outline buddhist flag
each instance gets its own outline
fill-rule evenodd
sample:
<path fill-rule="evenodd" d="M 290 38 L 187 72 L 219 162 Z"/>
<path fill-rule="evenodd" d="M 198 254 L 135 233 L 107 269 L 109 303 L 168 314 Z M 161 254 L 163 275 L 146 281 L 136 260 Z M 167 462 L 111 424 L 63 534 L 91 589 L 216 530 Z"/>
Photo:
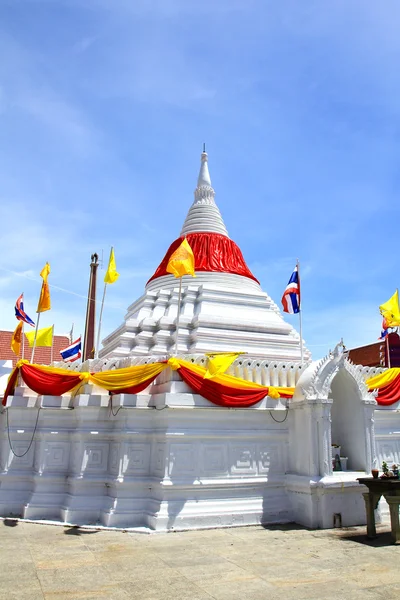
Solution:
<path fill-rule="evenodd" d="M 20 350 L 22 339 L 22 335 L 23 321 L 19 322 L 14 332 L 13 333 L 11 340 L 11 350 L 18 356 L 20 352 Z"/>
<path fill-rule="evenodd" d="M 206 372 L 203 379 L 211 379 L 216 376 L 225 373 L 226 371 L 241 353 L 230 353 L 210 354 L 206 354 L 209 358 Z"/>
<path fill-rule="evenodd" d="M 384 319 L 384 328 L 391 327 L 395 327 L 400 326 L 400 313 L 399 302 L 398 291 L 396 288 L 396 292 L 393 295 L 388 301 L 383 304 L 379 306 L 380 312 Z"/>
<path fill-rule="evenodd" d="M 53 326 L 49 326 L 51 327 L 43 328 L 37 331 L 36 346 L 39 347 L 51 347 L 53 342 Z M 25 332 L 30 347 L 33 347 L 34 343 L 35 335 L 35 331 Z"/>
<path fill-rule="evenodd" d="M 116 263 L 114 254 L 114 250 L 115 249 L 111 248 L 109 262 L 108 266 L 107 271 L 104 278 L 104 283 L 108 284 L 112 284 L 118 280 L 119 276 L 119 274 L 116 269 Z"/>
<path fill-rule="evenodd" d="M 185 275 L 189 275 L 196 277 L 195 273 L 194 254 L 186 238 L 185 238 L 177 249 L 172 254 L 169 259 L 166 269 L 167 272 L 173 274 L 177 279 Z"/>
<path fill-rule="evenodd" d="M 50 267 L 49 263 L 46 263 L 39 275 L 43 278 L 43 281 L 39 299 L 37 310 L 36 312 L 39 313 L 47 311 L 51 309 L 51 305 L 50 294 L 49 286 L 47 281 L 50 271 Z"/>

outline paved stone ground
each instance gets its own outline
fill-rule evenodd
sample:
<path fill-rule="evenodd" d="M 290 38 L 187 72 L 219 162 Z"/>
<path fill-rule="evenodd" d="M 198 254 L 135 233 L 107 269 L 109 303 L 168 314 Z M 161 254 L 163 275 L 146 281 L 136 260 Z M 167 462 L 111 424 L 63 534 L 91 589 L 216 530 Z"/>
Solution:
<path fill-rule="evenodd" d="M 364 527 L 343 529 L 310 531 L 293 525 L 266 528 L 256 527 L 146 535 L 35 524 L 6 520 L 0 522 L 0 600 L 62 600 L 67 599 L 106 600 L 248 600 L 303 599 L 338 600 L 400 599 L 400 545 L 392 545 L 387 526 L 379 529 L 380 537 L 372 542 L 367 540 Z"/>

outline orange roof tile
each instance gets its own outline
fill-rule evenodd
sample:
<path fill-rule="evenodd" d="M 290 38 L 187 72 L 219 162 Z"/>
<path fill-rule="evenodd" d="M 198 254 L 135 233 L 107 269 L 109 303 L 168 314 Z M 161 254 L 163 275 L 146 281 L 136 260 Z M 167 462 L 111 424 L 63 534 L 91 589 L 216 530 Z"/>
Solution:
<path fill-rule="evenodd" d="M 11 331 L 0 330 L 0 360 L 12 360 L 14 367 L 18 359 L 22 359 L 22 344 L 20 355 L 17 357 L 11 349 L 11 340 L 13 332 Z M 69 337 L 67 336 L 54 335 L 53 342 L 53 360 L 57 361 L 62 360 L 59 352 L 70 344 Z M 38 347 L 35 349 L 34 362 L 37 364 L 49 365 L 51 361 L 51 347 Z M 30 360 L 32 351 L 25 337 L 24 359 Z"/>

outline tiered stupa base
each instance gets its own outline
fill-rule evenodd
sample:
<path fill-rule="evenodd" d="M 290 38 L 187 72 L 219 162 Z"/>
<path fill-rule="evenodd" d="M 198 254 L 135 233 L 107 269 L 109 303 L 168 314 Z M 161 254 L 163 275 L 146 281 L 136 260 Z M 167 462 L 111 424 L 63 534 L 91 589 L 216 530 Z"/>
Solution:
<path fill-rule="evenodd" d="M 299 363 L 269 363 L 259 359 L 239 358 L 230 369 L 231 374 L 265 385 L 296 386 L 293 400 L 266 398 L 254 406 L 241 409 L 219 407 L 193 392 L 181 379 L 178 372 L 166 368 L 145 391 L 135 395 L 121 394 L 112 398 L 101 389 L 85 383 L 75 396 L 37 396 L 23 385 L 8 400 L 8 422 L 13 451 L 8 441 L 6 412 L 0 415 L 1 446 L 0 516 L 50 521 L 67 524 L 141 529 L 148 532 L 244 525 L 295 522 L 311 527 L 332 527 L 335 523 L 350 526 L 366 522 L 362 488 L 356 479 L 368 473 L 375 463 L 374 445 L 376 437 L 380 461 L 392 450 L 397 461 L 399 419 L 396 410 L 376 410 L 375 400 L 368 392 L 356 367 L 333 356 L 318 364 L 309 365 L 303 375 Z M 332 473 L 330 440 L 332 428 L 340 438 L 341 418 L 356 421 L 350 426 L 354 434 L 348 438 L 342 432 L 341 439 L 349 459 L 349 472 Z M 91 372 L 126 366 L 127 360 L 119 362 L 98 360 L 85 363 L 80 369 Z M 184 359 L 205 365 L 206 356 L 190 355 Z M 154 362 L 155 357 L 148 356 L 131 362 Z M 350 409 L 357 405 L 362 419 Z M 372 425 L 374 410 L 376 434 Z"/>
<path fill-rule="evenodd" d="M 121 394 L 112 398 L 112 415 L 109 394 L 92 389 L 90 393 L 81 393 L 73 398 L 26 396 L 26 388 L 19 388 L 19 394 L 9 398 L 9 420 L 14 452 L 24 454 L 33 435 L 38 406 L 42 406 L 34 442 L 24 458 L 15 458 L 8 445 L 5 413 L 1 414 L 2 448 L 2 470 L 0 492 L 0 515 L 84 525 L 97 524 L 110 527 L 127 528 L 145 527 L 152 531 L 285 522 L 294 519 L 285 487 L 285 476 L 287 465 L 288 425 L 285 408 L 287 402 L 266 398 L 254 408 L 232 410 L 216 406 L 191 391 L 175 372 L 167 369 L 146 392 L 136 395 Z M 90 385 L 80 390 L 89 392 Z"/>

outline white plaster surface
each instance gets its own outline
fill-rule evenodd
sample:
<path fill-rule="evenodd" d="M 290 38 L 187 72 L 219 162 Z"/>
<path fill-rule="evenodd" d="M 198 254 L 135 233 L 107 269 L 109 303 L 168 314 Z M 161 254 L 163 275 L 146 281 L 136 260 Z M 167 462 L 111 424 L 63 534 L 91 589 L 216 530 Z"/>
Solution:
<path fill-rule="evenodd" d="M 13 451 L 21 455 L 26 452 L 33 436 L 39 407 L 39 420 L 32 445 L 25 456 L 18 458 L 10 451 L 5 411 L 0 416 L 0 516 L 17 516 L 29 519 L 126 528 L 143 527 L 152 530 L 190 529 L 292 521 L 312 527 L 331 527 L 339 514 L 343 526 L 365 523 L 362 488 L 356 480 L 381 460 L 400 462 L 400 413 L 377 408 L 373 395 L 368 393 L 358 370 L 338 351 L 311 368 L 312 377 L 289 364 L 274 365 L 247 358 L 232 366 L 232 372 L 247 379 L 275 385 L 296 384 L 296 400 L 289 403 L 268 398 L 249 409 L 221 409 L 191 391 L 170 368 L 159 376 L 154 384 L 140 394 L 114 396 L 111 408 L 109 395 L 89 385 L 84 385 L 75 397 L 39 397 L 23 386 L 9 399 L 8 414 Z M 364 423 L 354 447 L 360 471 L 333 472 L 331 460 L 331 429 L 339 418 L 331 408 L 344 400 L 358 410 L 345 410 L 348 419 Z M 98 360 L 82 365 L 83 369 L 98 370 L 109 367 L 111 361 Z M 347 439 L 344 443 L 351 464 L 353 447 Z M 204 356 L 194 355 L 188 359 L 201 364 L 207 360 Z M 150 362 L 155 359 L 149 356 L 135 361 Z"/>

